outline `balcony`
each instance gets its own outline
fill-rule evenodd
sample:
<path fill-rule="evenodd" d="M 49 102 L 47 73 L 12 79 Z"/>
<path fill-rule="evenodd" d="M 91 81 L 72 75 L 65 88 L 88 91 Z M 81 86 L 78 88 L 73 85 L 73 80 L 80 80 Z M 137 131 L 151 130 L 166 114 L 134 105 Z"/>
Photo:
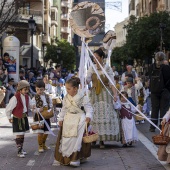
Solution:
<path fill-rule="evenodd" d="M 61 3 L 61 7 L 64 7 L 71 8 L 72 5 L 71 2 L 67 1 L 62 1 Z"/>
<path fill-rule="evenodd" d="M 57 20 L 53 20 L 52 18 L 51 23 L 51 25 L 55 25 L 58 26 L 58 24 Z"/>
<path fill-rule="evenodd" d="M 67 14 L 62 14 L 61 17 L 62 20 L 69 20 L 69 15 Z"/>
<path fill-rule="evenodd" d="M 51 40 L 49 36 L 45 35 L 44 35 L 42 39 L 42 44 L 50 44 L 51 42 Z"/>
<path fill-rule="evenodd" d="M 61 27 L 61 32 L 65 33 L 69 33 L 69 28 L 67 27 Z"/>
<path fill-rule="evenodd" d="M 36 24 L 38 24 L 42 25 L 43 21 L 42 15 L 42 11 L 38 10 L 34 10 L 28 9 L 24 8 L 26 9 L 19 9 L 19 11 L 18 12 L 21 17 L 20 22 L 28 22 L 28 20 L 33 14 L 34 19 L 36 22 Z"/>

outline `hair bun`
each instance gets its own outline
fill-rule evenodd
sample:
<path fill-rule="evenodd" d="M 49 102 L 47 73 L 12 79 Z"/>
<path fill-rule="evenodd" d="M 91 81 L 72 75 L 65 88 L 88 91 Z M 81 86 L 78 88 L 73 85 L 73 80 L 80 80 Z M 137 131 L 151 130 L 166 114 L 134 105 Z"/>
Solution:
<path fill-rule="evenodd" d="M 80 83 L 80 78 L 76 77 L 77 76 L 73 76 L 70 78 L 77 82 L 78 86 Z"/>
<path fill-rule="evenodd" d="M 104 59 L 105 58 L 107 58 L 103 50 L 101 49 L 103 48 L 100 48 L 93 53 L 97 53 L 100 57 Z"/>

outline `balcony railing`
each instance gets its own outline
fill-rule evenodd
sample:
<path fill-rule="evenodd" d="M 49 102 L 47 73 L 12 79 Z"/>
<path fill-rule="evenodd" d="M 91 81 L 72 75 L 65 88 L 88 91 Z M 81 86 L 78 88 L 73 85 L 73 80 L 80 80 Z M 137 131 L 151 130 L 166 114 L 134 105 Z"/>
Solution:
<path fill-rule="evenodd" d="M 67 27 L 61 27 L 61 32 L 68 33 L 69 33 L 69 28 Z"/>
<path fill-rule="evenodd" d="M 24 8 L 20 8 L 18 12 L 21 17 L 21 18 L 26 20 L 30 18 L 32 15 L 33 17 L 36 22 L 36 24 L 42 24 L 43 22 L 43 20 L 42 15 L 43 17 L 42 12 L 43 11 L 37 10 L 28 9 Z"/>
<path fill-rule="evenodd" d="M 67 1 L 62 1 L 61 4 L 62 8 L 63 7 L 71 8 L 72 5 L 71 2 Z"/>
<path fill-rule="evenodd" d="M 51 20 L 51 25 L 57 25 L 58 27 L 58 23 L 57 20 Z"/>
<path fill-rule="evenodd" d="M 62 20 L 69 20 L 69 15 L 67 14 L 62 14 L 61 17 Z"/>

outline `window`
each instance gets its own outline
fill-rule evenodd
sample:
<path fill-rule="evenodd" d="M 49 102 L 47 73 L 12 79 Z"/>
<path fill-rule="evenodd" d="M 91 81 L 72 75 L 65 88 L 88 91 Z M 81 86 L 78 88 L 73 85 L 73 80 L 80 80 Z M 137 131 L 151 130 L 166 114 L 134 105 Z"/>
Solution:
<path fill-rule="evenodd" d="M 55 12 L 53 10 L 51 13 L 51 20 L 56 20 L 55 17 Z"/>

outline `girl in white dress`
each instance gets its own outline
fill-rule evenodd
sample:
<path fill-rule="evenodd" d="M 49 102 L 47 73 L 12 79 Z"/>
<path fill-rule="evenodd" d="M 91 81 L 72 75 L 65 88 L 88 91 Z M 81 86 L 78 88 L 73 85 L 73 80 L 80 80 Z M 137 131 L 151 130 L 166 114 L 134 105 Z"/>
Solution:
<path fill-rule="evenodd" d="M 86 96 L 77 89 L 79 89 L 80 79 L 76 77 L 73 77 L 67 81 L 66 84 L 67 95 L 64 98 L 63 102 L 63 106 L 60 113 L 59 114 L 59 125 L 61 128 L 58 137 L 56 145 L 55 154 L 55 159 L 54 163 L 58 164 L 57 163 L 65 165 L 79 166 L 80 165 L 80 161 L 85 161 L 87 157 L 91 156 L 91 144 L 86 144 L 82 142 L 83 135 L 85 130 L 85 125 L 89 123 L 91 121 L 92 117 L 93 110 L 90 102 L 87 96 Z"/>
<path fill-rule="evenodd" d="M 133 142 L 138 141 L 137 131 L 135 123 L 133 116 L 132 112 L 133 113 L 135 113 L 135 109 L 129 104 L 123 96 L 120 96 L 119 106 L 117 103 L 117 108 L 114 109 L 118 109 L 120 112 L 121 124 L 122 130 L 121 137 L 121 141 L 124 147 L 126 147 L 128 145 L 132 145 Z M 123 95 L 127 98 L 128 98 L 128 96 L 127 92 L 122 92 Z M 115 102 L 114 106 L 116 104 Z"/>

